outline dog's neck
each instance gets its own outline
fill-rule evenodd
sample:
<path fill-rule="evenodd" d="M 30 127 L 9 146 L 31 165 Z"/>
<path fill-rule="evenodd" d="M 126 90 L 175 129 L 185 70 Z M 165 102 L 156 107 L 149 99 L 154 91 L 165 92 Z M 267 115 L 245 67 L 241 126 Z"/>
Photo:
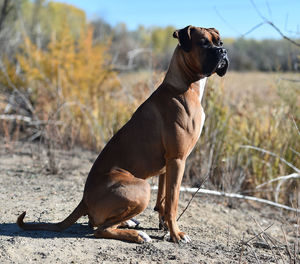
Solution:
<path fill-rule="evenodd" d="M 201 80 L 205 79 L 206 82 L 206 78 L 205 76 L 201 77 L 201 76 L 193 72 L 187 65 L 181 50 L 180 51 L 178 46 L 177 46 L 172 57 L 169 67 L 164 80 L 163 83 L 164 84 L 168 85 L 177 92 L 184 92 L 188 90 L 192 83 L 199 82 L 197 81 Z M 204 88 L 205 84 L 205 82 L 203 86 Z"/>

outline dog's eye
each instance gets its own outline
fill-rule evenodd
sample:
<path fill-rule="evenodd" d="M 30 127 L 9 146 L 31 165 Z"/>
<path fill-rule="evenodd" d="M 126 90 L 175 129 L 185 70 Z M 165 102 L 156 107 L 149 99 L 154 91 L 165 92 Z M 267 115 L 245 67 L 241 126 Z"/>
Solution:
<path fill-rule="evenodd" d="M 199 46 L 205 48 L 210 46 L 210 42 L 206 39 L 202 39 L 198 41 L 197 44 Z"/>

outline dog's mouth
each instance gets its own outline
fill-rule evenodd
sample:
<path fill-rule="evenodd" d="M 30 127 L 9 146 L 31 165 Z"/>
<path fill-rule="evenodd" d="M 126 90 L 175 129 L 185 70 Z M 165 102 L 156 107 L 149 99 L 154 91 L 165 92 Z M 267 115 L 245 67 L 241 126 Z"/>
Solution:
<path fill-rule="evenodd" d="M 215 71 L 218 75 L 219 76 L 221 77 L 225 75 L 227 71 L 229 64 L 229 60 L 227 56 L 227 54 L 223 56 L 220 60 L 216 67 Z"/>

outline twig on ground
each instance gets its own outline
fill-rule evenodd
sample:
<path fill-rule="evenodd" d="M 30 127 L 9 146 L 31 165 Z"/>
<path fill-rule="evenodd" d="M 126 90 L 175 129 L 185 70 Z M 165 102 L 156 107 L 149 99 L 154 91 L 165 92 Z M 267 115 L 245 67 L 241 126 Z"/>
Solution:
<path fill-rule="evenodd" d="M 286 234 L 283 228 L 283 226 L 281 226 L 281 229 L 283 233 L 286 245 L 285 243 L 285 247 L 290 259 L 290 263 L 292 260 L 292 255 L 290 251 L 289 246 L 287 239 Z"/>
<path fill-rule="evenodd" d="M 296 240 L 294 244 L 295 246 L 294 257 L 295 263 L 300 263 L 298 262 L 297 262 L 299 254 L 299 231 L 300 219 L 298 214 L 299 210 L 297 210 L 296 213 L 296 223 L 297 221 L 296 228 Z M 297 198 L 297 208 L 299 205 L 299 195 Z M 299 194 L 299 189 L 298 192 Z"/>
<path fill-rule="evenodd" d="M 185 208 L 184 208 L 182 212 L 177 219 L 178 222 L 181 217 L 185 212 L 187 210 L 193 199 L 199 191 L 200 191 L 201 187 L 207 179 L 209 176 L 209 172 L 208 172 L 198 188 L 192 196 Z"/>
<path fill-rule="evenodd" d="M 257 263 L 259 264 L 260 262 L 255 252 L 250 244 L 247 244 L 248 247 L 254 256 L 256 260 Z"/>
<path fill-rule="evenodd" d="M 274 240 L 270 235 L 265 232 L 262 227 L 257 221 L 254 217 L 251 218 L 254 220 L 257 225 L 261 230 L 263 232 L 261 237 L 263 238 L 268 245 L 270 249 L 272 252 L 273 257 L 275 258 L 276 262 L 278 262 L 275 252 L 273 251 L 273 247 L 269 244 L 268 239 L 274 246 L 274 247 L 277 251 L 279 253 L 280 257 L 284 264 L 284 262 L 285 262 L 281 253 L 278 249 L 279 249 L 279 246 L 274 242 L 275 238 Z"/>
<path fill-rule="evenodd" d="M 244 243 L 244 244 L 248 244 L 248 243 L 262 234 L 267 230 L 273 226 L 275 224 L 273 223 L 271 224 L 266 228 L 259 233 L 254 236 L 245 242 Z"/>
<path fill-rule="evenodd" d="M 230 231 L 230 223 L 229 218 L 230 214 L 228 214 L 227 225 L 227 248 L 229 245 Z"/>
<path fill-rule="evenodd" d="M 244 242 L 244 238 L 245 234 L 243 231 L 243 235 L 241 243 L 242 241 L 242 245 L 241 250 L 239 261 L 239 264 L 241 264 L 243 254 L 244 250 L 245 243 Z"/>

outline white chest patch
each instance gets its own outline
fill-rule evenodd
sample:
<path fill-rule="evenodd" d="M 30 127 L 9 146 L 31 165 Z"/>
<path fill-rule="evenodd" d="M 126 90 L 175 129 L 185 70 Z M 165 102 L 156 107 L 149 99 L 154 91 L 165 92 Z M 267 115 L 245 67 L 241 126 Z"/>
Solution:
<path fill-rule="evenodd" d="M 204 78 L 200 80 L 199 81 L 199 102 L 201 103 L 204 92 L 207 79 L 207 77 Z M 200 132 L 197 140 L 198 140 L 201 134 L 203 127 L 205 119 L 205 115 L 204 110 L 202 110 L 201 123 L 200 128 Z"/>
<path fill-rule="evenodd" d="M 201 103 L 204 92 L 205 87 L 207 79 L 207 77 L 206 77 L 202 79 L 201 78 L 198 82 L 199 84 L 199 102 Z"/>
<path fill-rule="evenodd" d="M 199 96 L 198 98 L 201 105 L 201 103 L 204 92 L 205 87 L 207 79 L 207 77 L 204 78 L 198 81 L 199 89 Z M 200 128 L 199 133 L 197 137 L 197 140 L 195 141 L 198 141 L 202 132 L 204 124 L 205 118 L 205 114 L 203 109 L 202 108 L 201 119 Z M 194 147 L 189 151 L 188 155 L 189 157 L 189 155 Z"/>

